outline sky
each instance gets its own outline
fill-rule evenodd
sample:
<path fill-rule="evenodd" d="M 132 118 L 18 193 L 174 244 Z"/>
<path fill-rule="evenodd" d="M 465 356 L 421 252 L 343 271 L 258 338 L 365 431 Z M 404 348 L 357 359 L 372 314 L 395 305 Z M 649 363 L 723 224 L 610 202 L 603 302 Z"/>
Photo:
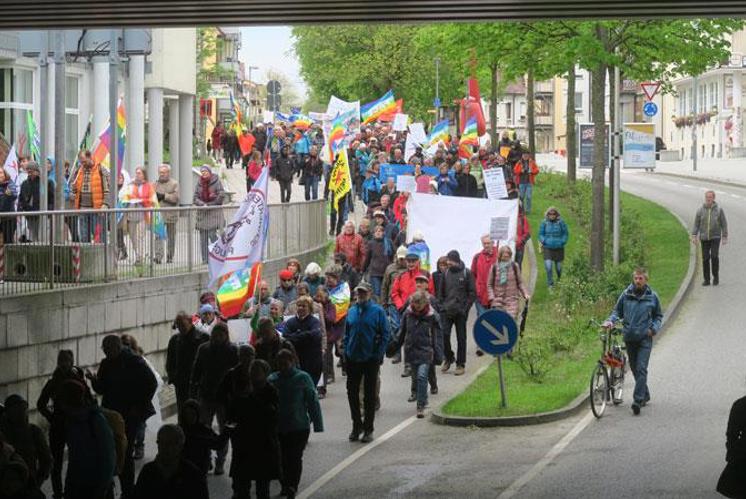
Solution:
<path fill-rule="evenodd" d="M 248 66 L 258 66 L 258 70 L 252 70 L 251 76 L 252 80 L 262 83 L 266 82 L 266 71 L 272 69 L 283 73 L 294 85 L 299 95 L 306 96 L 307 88 L 300 74 L 300 65 L 292 47 L 291 26 L 277 26 L 275 27 L 251 27 L 241 28 L 242 38 L 242 45 L 239 55 L 241 61 L 245 63 L 247 69 L 246 74 L 248 79 Z"/>

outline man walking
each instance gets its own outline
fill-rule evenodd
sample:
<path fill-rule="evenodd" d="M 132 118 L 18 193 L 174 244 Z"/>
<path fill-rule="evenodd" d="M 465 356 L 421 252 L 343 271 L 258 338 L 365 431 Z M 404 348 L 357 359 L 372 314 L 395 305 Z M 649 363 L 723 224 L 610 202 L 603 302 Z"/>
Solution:
<path fill-rule="evenodd" d="M 647 271 L 638 267 L 633 274 L 633 282 L 620 296 L 609 318 L 604 324 L 605 328 L 610 328 L 618 321 L 623 321 L 623 334 L 629 358 L 629 365 L 635 379 L 635 386 L 633 394 L 634 400 L 631 407 L 634 414 L 639 415 L 641 408 L 650 401 L 650 393 L 647 385 L 648 365 L 653 343 L 653 337 L 660 331 L 663 316 L 658 296 L 648 285 L 648 276 Z"/>
<path fill-rule="evenodd" d="M 387 317 L 382 307 L 371 301 L 372 287 L 364 281 L 355 288 L 357 303 L 351 307 L 348 313 L 344 341 L 344 354 L 346 361 L 348 399 L 353 425 L 353 429 L 349 436 L 350 441 L 360 440 L 364 443 L 372 442 L 373 438 L 376 398 L 376 386 L 380 368 L 389 339 L 389 330 Z M 361 416 L 359 394 L 361 381 L 364 386 L 364 421 Z"/>
<path fill-rule="evenodd" d="M 469 311 L 476 298 L 474 278 L 471 271 L 467 269 L 461 260 L 458 251 L 452 250 L 447 253 L 448 268 L 443 277 L 442 285 L 439 290 L 440 296 L 436 297 L 442 305 L 442 317 L 445 353 L 446 358 L 442 368 L 443 372 L 447 372 L 452 363 L 456 361 L 456 368 L 454 372 L 456 376 L 463 375 L 465 371 L 466 353 L 466 323 Z M 451 328 L 456 325 L 457 352 L 455 356 L 451 346 Z"/>
<path fill-rule="evenodd" d="M 725 214 L 721 207 L 715 201 L 715 192 L 710 190 L 705 193 L 705 202 L 696 213 L 694 225 L 691 234 L 691 239 L 694 244 L 699 240 L 701 245 L 704 277 L 703 286 L 709 286 L 711 282 L 710 278 L 712 273 L 712 284 L 716 286 L 719 284 L 719 253 L 720 243 L 727 244 L 728 232 L 727 222 Z"/>
<path fill-rule="evenodd" d="M 488 296 L 487 283 L 492 267 L 497 259 L 497 247 L 493 242 L 489 234 L 486 234 L 481 237 L 482 251 L 474 255 L 471 266 L 471 271 L 475 282 L 476 294 L 477 298 L 475 302 L 478 317 L 490 308 L 491 304 Z"/>
<path fill-rule="evenodd" d="M 166 364 L 166 370 L 168 378 L 168 383 L 174 385 L 177 404 L 180 413 L 183 405 L 190 397 L 189 393 L 191 373 L 195 358 L 200 345 L 209 341 L 209 335 L 197 329 L 193 323 L 189 314 L 182 311 L 177 314 L 171 328 L 179 331 L 170 338 L 167 349 Z"/>
<path fill-rule="evenodd" d="M 69 183 L 75 209 L 96 209 L 107 208 L 110 188 L 110 174 L 100 165 L 94 165 L 92 160 L 90 151 L 86 151 L 80 155 L 82 159 L 80 168 L 75 172 L 75 176 Z M 97 223 L 103 223 L 103 219 L 93 214 L 85 214 L 78 217 L 81 242 L 90 242 L 96 230 Z"/>
<path fill-rule="evenodd" d="M 162 164 L 159 168 L 159 177 L 155 185 L 156 194 L 161 208 L 171 208 L 178 207 L 179 203 L 179 187 L 178 182 L 170 177 L 171 167 L 167 164 Z M 175 211 L 167 211 L 163 213 L 163 218 L 165 222 L 168 244 L 166 259 L 167 263 L 172 263 L 175 251 L 176 233 L 176 227 L 179 217 L 179 212 Z M 157 243 L 155 262 L 160 264 L 163 260 L 164 248 L 166 241 L 160 239 Z"/>
<path fill-rule="evenodd" d="M 514 181 L 518 184 L 521 201 L 527 215 L 531 213 L 532 199 L 532 191 L 536 176 L 539 172 L 538 166 L 527 151 L 522 151 L 521 158 L 514 166 Z"/>

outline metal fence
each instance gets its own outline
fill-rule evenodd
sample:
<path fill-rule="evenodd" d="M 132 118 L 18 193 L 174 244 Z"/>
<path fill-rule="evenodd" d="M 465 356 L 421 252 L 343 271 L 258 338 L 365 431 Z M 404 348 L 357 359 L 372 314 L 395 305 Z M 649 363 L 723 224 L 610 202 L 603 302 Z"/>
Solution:
<path fill-rule="evenodd" d="M 222 234 L 239 205 L 150 209 L 70 210 L 59 211 L 0 213 L 0 297 L 111 281 L 172 275 L 207 270 L 207 246 Z M 270 205 L 268 234 L 265 252 L 265 261 L 295 255 L 324 245 L 328 241 L 325 201 L 315 201 Z"/>

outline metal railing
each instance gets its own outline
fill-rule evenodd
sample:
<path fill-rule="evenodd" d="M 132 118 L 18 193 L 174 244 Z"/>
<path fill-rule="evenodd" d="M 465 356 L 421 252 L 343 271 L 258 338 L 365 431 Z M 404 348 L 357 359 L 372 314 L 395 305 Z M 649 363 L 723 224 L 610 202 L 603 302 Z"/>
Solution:
<path fill-rule="evenodd" d="M 141 208 L 0 213 L 0 296 L 10 296 L 66 287 L 71 287 L 120 280 L 166 276 L 207 270 L 207 246 L 220 236 L 240 205 L 147 209 Z M 292 256 L 325 245 L 328 240 L 324 200 L 269 205 L 269 226 L 265 251 L 265 261 Z"/>

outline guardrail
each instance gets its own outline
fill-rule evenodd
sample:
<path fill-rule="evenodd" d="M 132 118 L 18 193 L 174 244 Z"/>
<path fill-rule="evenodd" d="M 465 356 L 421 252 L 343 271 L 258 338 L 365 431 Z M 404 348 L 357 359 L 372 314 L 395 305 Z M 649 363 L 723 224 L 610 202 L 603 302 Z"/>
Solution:
<path fill-rule="evenodd" d="M 0 296 L 9 296 L 61 288 L 140 278 L 166 276 L 207 270 L 207 245 L 221 235 L 239 205 L 147 209 L 139 208 L 95 210 L 73 210 L 0 213 Z M 326 244 L 328 240 L 324 200 L 269 205 L 269 226 L 264 260 L 289 257 Z"/>

